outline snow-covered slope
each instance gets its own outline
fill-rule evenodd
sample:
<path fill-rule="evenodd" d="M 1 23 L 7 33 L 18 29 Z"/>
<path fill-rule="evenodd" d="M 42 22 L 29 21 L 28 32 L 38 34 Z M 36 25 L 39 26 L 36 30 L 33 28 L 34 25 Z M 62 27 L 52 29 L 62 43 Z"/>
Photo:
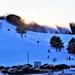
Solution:
<path fill-rule="evenodd" d="M 69 56 L 74 57 L 74 55 L 70 54 L 67 53 L 66 47 L 68 43 L 69 40 L 73 37 L 75 37 L 75 35 L 61 34 L 55 34 L 39 33 L 35 32 L 27 31 L 27 33 L 23 35 L 23 39 L 22 36 L 15 31 L 16 28 L 14 28 L 16 27 L 6 22 L 6 20 L 0 20 L 0 22 L 2 26 L 2 28 L 0 28 L 0 65 L 8 66 L 15 65 L 25 64 L 28 63 L 27 60 L 27 51 L 29 51 L 29 62 L 32 64 L 34 64 L 35 61 L 41 61 L 43 65 L 44 63 L 55 64 L 60 64 L 58 63 L 74 64 L 75 60 L 75 59 L 73 60 L 66 60 L 66 56 Z M 63 40 L 65 47 L 66 48 L 63 48 L 61 52 L 56 52 L 55 48 L 52 48 L 49 43 L 51 37 L 55 35 L 57 36 L 61 36 L 59 37 Z M 57 58 L 57 61 L 55 62 L 51 61 L 54 59 L 52 58 Z M 51 52 L 49 54 L 48 52 L 48 48 Z M 50 56 L 49 60 L 48 57 L 48 56 Z M 39 41 L 39 43 L 36 42 Z"/>

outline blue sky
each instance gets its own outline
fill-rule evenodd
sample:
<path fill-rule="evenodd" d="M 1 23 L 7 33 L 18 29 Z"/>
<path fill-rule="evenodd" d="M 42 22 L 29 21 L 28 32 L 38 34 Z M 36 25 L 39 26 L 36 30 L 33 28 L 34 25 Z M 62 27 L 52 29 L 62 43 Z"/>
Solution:
<path fill-rule="evenodd" d="M 74 22 L 75 22 L 75 0 L 0 0 L 0 4 L 1 2 L 0 7 L 0 14 L 10 13 L 20 15 L 25 18 L 27 18 L 33 20 L 38 23 L 43 24 L 54 25 L 56 24 L 61 25 L 65 25 L 65 26 L 69 24 L 67 23 Z"/>

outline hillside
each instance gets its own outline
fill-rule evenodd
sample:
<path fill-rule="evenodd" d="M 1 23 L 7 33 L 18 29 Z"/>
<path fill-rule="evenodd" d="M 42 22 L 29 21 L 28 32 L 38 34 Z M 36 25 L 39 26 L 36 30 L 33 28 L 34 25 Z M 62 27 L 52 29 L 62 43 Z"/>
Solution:
<path fill-rule="evenodd" d="M 75 35 L 63 34 L 57 34 L 41 33 L 31 31 L 27 31 L 27 33 L 22 36 L 15 31 L 16 27 L 6 22 L 8 21 L 5 20 L 0 20 L 0 21 L 2 28 L 0 28 L 0 65 L 8 66 L 17 65 L 29 63 L 27 61 L 27 51 L 29 51 L 29 62 L 32 64 L 34 64 L 35 61 L 41 61 L 43 65 L 44 63 L 55 64 L 59 64 L 63 63 L 70 64 L 74 64 L 75 60 L 75 59 L 74 55 L 70 54 L 69 55 L 66 49 L 66 45 L 67 46 L 69 40 L 73 37 L 75 37 Z M 52 48 L 49 43 L 51 37 L 55 35 L 57 36 L 61 36 L 60 37 L 63 41 L 65 46 L 62 50 L 61 52 L 56 52 L 55 48 Z M 66 60 L 66 56 L 70 56 L 74 58 L 74 60 Z M 57 58 L 57 61 L 55 62 L 51 61 L 55 58 Z M 48 48 L 50 51 L 50 53 L 48 53 Z M 48 56 L 50 56 L 49 60 L 48 57 Z M 39 43 L 36 42 L 39 41 Z"/>
<path fill-rule="evenodd" d="M 4 17 L 7 17 L 3 19 L 6 19 L 8 23 L 9 22 L 11 24 L 16 26 L 16 31 L 19 33 L 25 33 L 25 30 L 37 32 L 44 33 L 51 33 L 64 34 L 69 34 L 74 33 L 72 31 L 72 27 L 71 30 L 69 24 L 67 27 L 62 25 L 63 26 L 53 25 L 42 25 L 37 23 L 33 21 L 31 21 L 27 23 L 27 19 L 26 18 L 24 19 L 20 16 L 14 14 L 10 14 Z M 1 18 L 2 18 L 2 17 L 1 16 Z"/>

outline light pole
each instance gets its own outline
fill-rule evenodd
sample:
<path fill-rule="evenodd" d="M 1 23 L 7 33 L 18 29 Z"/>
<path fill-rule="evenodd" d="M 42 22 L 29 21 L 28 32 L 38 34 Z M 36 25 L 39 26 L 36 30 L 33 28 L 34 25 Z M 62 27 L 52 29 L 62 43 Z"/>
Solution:
<path fill-rule="evenodd" d="M 29 51 L 27 51 L 27 61 L 29 65 Z"/>

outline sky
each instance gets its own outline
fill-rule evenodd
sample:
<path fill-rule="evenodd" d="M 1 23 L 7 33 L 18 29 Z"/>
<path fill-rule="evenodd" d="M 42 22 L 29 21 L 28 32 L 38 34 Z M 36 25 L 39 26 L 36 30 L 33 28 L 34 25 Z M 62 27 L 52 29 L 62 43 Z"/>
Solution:
<path fill-rule="evenodd" d="M 8 13 L 11 14 L 9 13 L 14 14 L 24 17 L 22 18 L 27 18 L 36 22 L 40 24 L 47 25 L 60 25 L 64 26 L 62 25 L 66 26 L 69 25 L 70 22 L 75 22 L 75 0 L 0 0 L 0 15 L 3 15 Z"/>

